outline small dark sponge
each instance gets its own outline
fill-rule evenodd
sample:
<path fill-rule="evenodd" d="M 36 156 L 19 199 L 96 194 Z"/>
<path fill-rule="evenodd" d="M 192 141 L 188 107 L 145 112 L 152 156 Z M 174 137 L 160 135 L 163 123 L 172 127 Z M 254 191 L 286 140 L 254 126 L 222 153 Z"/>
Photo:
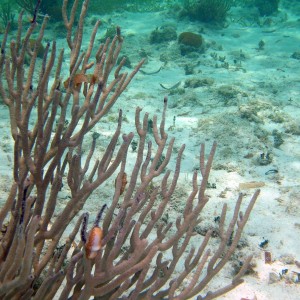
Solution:
<path fill-rule="evenodd" d="M 191 32 L 184 32 L 180 34 L 178 39 L 178 43 L 181 44 L 192 47 L 196 48 L 200 48 L 203 47 L 204 43 L 204 39 L 203 38 L 200 34 L 196 34 Z"/>

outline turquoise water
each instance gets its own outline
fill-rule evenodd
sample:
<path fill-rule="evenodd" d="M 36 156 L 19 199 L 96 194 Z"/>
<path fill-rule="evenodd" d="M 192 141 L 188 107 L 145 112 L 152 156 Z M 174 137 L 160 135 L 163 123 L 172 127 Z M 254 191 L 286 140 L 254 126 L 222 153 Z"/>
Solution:
<path fill-rule="evenodd" d="M 125 41 L 121 54 L 127 57 L 125 70 L 130 72 L 141 59 L 145 59 L 144 66 L 112 109 L 110 117 L 106 119 L 105 138 L 109 137 L 113 131 L 109 123 L 116 120 L 119 107 L 124 111 L 123 131 L 129 132 L 134 130 L 134 113 L 137 106 L 142 107 L 144 112 L 161 115 L 163 98 L 168 95 L 168 108 L 166 126 L 169 135 L 176 138 L 175 153 L 182 144 L 186 144 L 181 170 L 180 193 L 174 198 L 182 200 L 191 188 L 190 184 L 193 171 L 199 167 L 199 145 L 204 141 L 209 148 L 215 140 L 219 143 L 211 174 L 209 194 L 211 200 L 206 219 L 212 222 L 219 216 L 220 206 L 226 203 L 232 208 L 240 190 L 249 197 L 254 190 L 243 186 L 262 187 L 261 195 L 244 234 L 245 244 L 239 255 L 254 253 L 257 276 L 251 275 L 246 280 L 246 288 L 235 295 L 219 299 L 240 299 L 248 291 L 249 299 L 256 295 L 258 299 L 297 299 L 298 284 L 291 279 L 289 298 L 284 298 L 280 292 L 286 288 L 286 277 L 270 288 L 268 284 L 268 273 L 262 257 L 263 249 L 272 252 L 274 262 L 272 266 L 275 274 L 287 267 L 291 272 L 300 272 L 292 261 L 299 258 L 300 205 L 299 201 L 300 185 L 300 12 L 300 1 L 262 1 L 258 0 L 238 1 L 153 1 L 115 1 L 105 2 L 91 1 L 84 33 L 83 48 L 87 48 L 91 32 L 96 20 L 100 19 L 102 24 L 96 39 L 98 44 L 115 34 L 116 26 L 120 26 Z M 68 48 L 65 41 L 66 31 L 62 25 L 60 5 L 61 1 L 43 1 L 38 14 L 39 25 L 45 13 L 51 17 L 43 45 L 55 39 L 59 48 L 65 48 L 67 53 L 64 63 L 68 66 Z M 11 176 L 12 146 L 7 129 L 8 113 L 1 108 L 1 127 L 6 134 L 0 143 L 1 161 L 5 162 L 1 171 L 7 177 Z M 21 7 L 8 1 L 0 1 L 0 31 L 2 35 L 7 22 L 11 23 L 10 38 L 15 38 L 17 20 Z M 24 27 L 30 23 L 35 5 L 25 6 L 23 1 L 18 1 L 25 10 Z M 63 81 L 69 77 L 67 66 L 62 71 Z M 110 184 L 103 193 L 107 196 L 114 183 Z M 267 248 L 261 249 L 259 245 L 268 239 Z M 293 258 L 289 264 L 282 258 L 288 255 Z M 0 189 L 6 190 L 3 181 Z M 174 160 L 169 167 L 174 170 Z"/>

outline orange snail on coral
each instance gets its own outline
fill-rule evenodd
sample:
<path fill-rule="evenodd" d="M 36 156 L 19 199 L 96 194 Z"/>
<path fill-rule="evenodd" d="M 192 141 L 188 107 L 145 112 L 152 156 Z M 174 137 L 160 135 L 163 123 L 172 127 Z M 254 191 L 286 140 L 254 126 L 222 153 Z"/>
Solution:
<path fill-rule="evenodd" d="M 85 243 L 86 256 L 88 259 L 92 259 L 95 258 L 98 252 L 101 248 L 101 244 L 103 237 L 103 231 L 101 228 L 97 227 L 93 227 L 90 233 L 86 245 Z"/>
<path fill-rule="evenodd" d="M 122 175 L 120 172 L 115 180 L 115 188 L 117 185 L 117 181 L 118 183 L 119 176 L 121 176 L 121 180 L 120 195 L 122 195 L 125 190 L 127 182 L 127 174 L 124 172 Z"/>
<path fill-rule="evenodd" d="M 99 223 L 104 210 L 106 208 L 106 204 L 104 204 L 101 209 L 97 216 L 92 229 L 91 230 L 87 238 L 86 230 L 88 221 L 88 214 L 86 213 L 83 220 L 81 232 L 81 238 L 84 245 L 87 260 L 88 259 L 93 259 L 97 256 L 98 252 L 101 248 L 102 245 L 101 245 L 103 237 L 103 232 L 102 228 L 99 227 Z"/>

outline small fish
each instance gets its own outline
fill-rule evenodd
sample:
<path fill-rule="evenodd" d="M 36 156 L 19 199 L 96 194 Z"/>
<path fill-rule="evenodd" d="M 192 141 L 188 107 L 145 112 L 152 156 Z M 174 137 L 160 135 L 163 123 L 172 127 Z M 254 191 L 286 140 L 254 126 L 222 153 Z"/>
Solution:
<path fill-rule="evenodd" d="M 92 85 L 96 83 L 97 79 L 97 77 L 93 74 L 76 74 L 73 79 L 73 84 L 75 88 L 77 88 L 79 87 L 81 83 L 88 83 L 92 84 Z M 64 87 L 67 89 L 70 84 L 70 76 L 68 79 L 64 81 Z"/>

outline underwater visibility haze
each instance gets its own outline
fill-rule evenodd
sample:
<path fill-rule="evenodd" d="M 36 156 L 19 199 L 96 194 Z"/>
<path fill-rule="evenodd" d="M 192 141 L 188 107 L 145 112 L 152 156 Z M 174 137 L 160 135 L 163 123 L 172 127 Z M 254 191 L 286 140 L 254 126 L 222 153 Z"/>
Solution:
<path fill-rule="evenodd" d="M 72 295 L 81 299 L 145 299 L 298 300 L 300 293 L 300 75 L 300 1 L 296 0 L 150 0 L 72 1 L 0 0 L 0 32 L 2 45 L 0 63 L 0 194 L 0 299 L 68 299 Z"/>

